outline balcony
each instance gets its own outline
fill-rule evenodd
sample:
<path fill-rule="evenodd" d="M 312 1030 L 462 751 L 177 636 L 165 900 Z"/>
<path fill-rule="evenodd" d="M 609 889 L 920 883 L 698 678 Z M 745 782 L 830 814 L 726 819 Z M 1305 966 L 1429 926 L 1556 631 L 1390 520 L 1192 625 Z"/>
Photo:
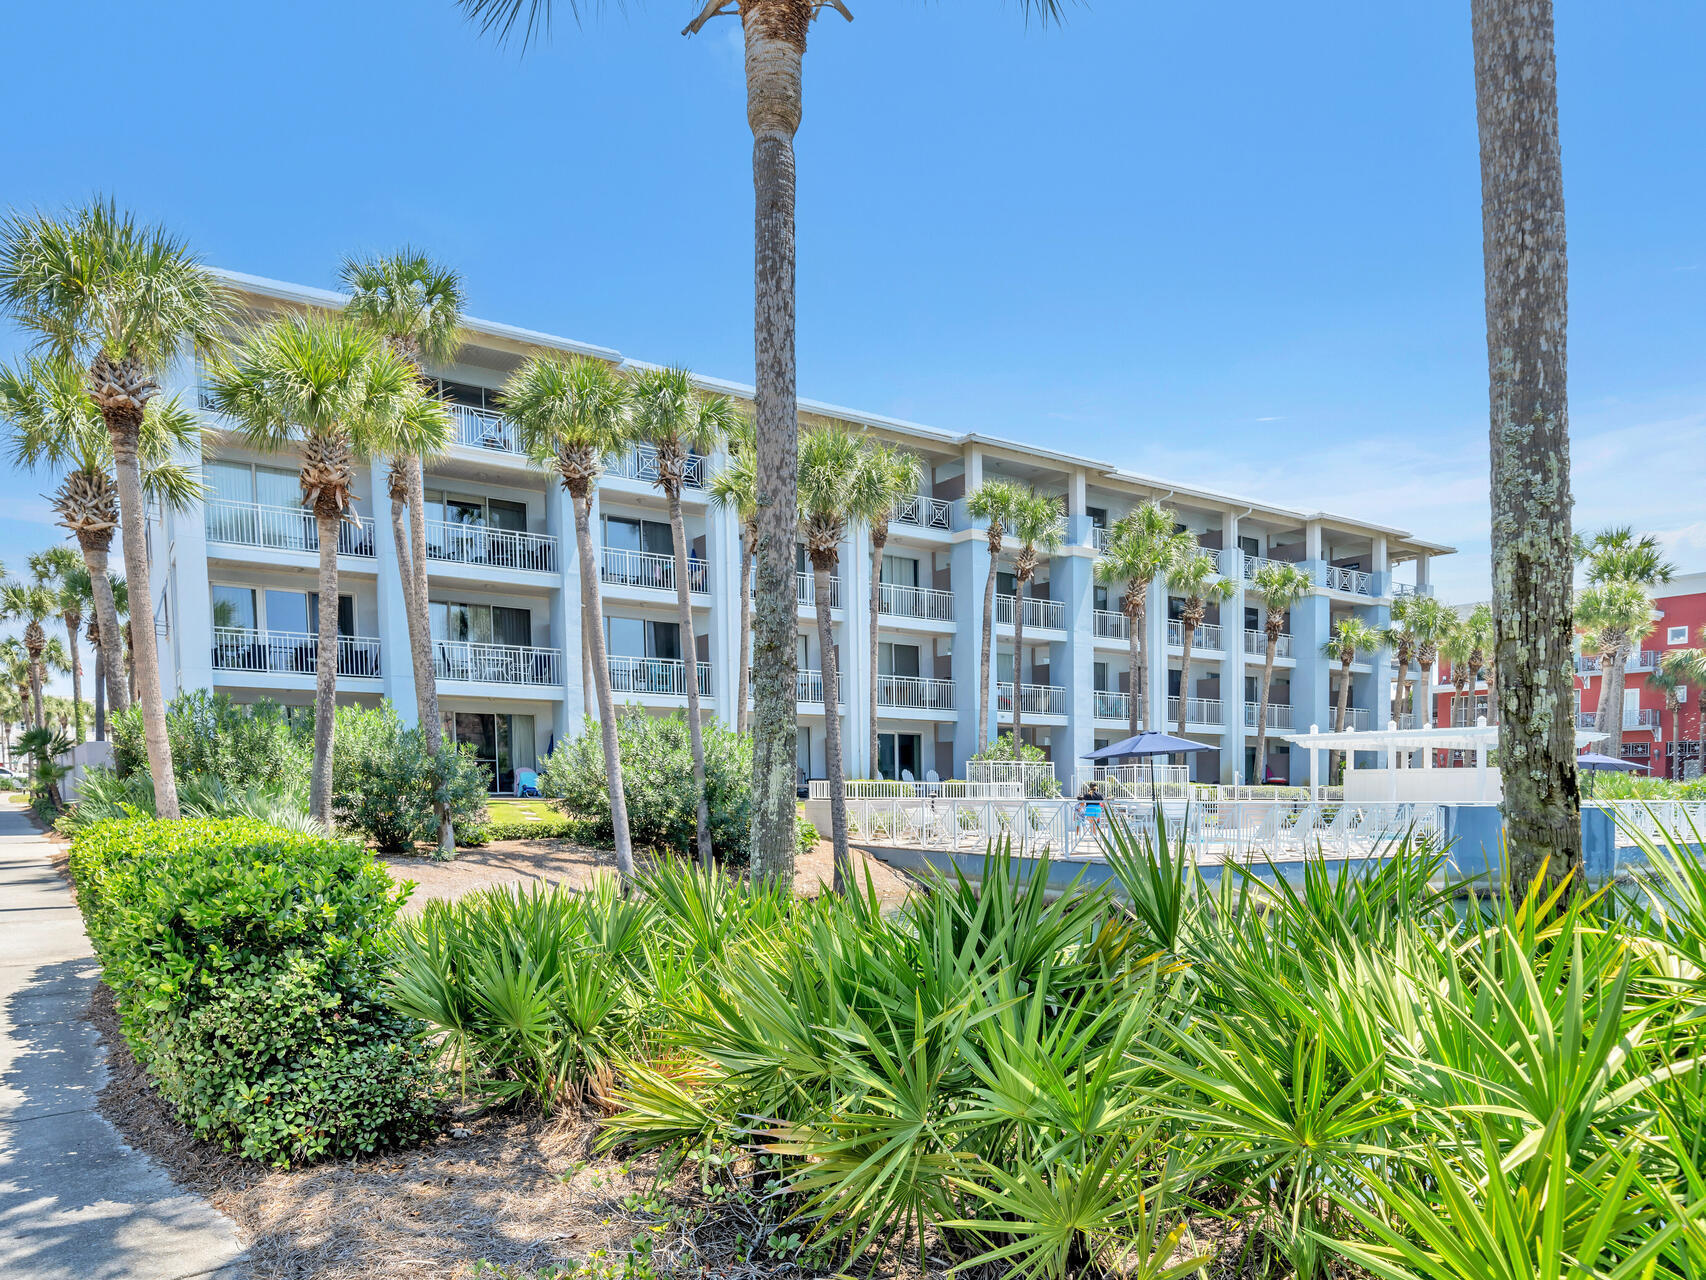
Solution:
<path fill-rule="evenodd" d="M 1110 529 L 1103 525 L 1093 525 L 1091 529 L 1091 544 L 1099 553 L 1106 551 L 1110 536 Z"/>
<path fill-rule="evenodd" d="M 824 699 L 823 672 L 816 669 L 800 669 L 796 675 L 796 701 L 802 703 L 812 703 L 823 705 Z M 845 677 L 843 673 L 837 672 L 837 704 L 845 703 Z"/>
<path fill-rule="evenodd" d="M 1223 724 L 1223 708 L 1221 700 L 1197 697 L 1193 697 L 1188 700 L 1186 723 L 1217 726 Z M 1175 695 L 1168 698 L 1168 718 L 1171 723 L 1177 724 L 1180 710 L 1181 699 Z"/>
<path fill-rule="evenodd" d="M 814 574 L 808 572 L 798 572 L 796 576 L 796 597 L 798 605 L 802 607 L 815 607 L 816 599 Z M 829 582 L 829 596 L 828 603 L 831 608 L 839 608 L 841 604 L 841 578 L 837 575 L 831 575 Z M 753 590 L 756 591 L 756 576 L 753 583 Z"/>
<path fill-rule="evenodd" d="M 1453 699 L 1450 715 L 1450 726 L 1456 728 L 1475 727 L 1480 719 L 1489 717 L 1489 711 L 1486 697 L 1481 697 L 1476 700 L 1476 705 L 1472 708 Z"/>
<path fill-rule="evenodd" d="M 215 670 L 311 676 L 315 675 L 318 655 L 318 635 L 311 633 L 261 630 L 231 627 L 214 627 L 213 631 L 212 666 Z M 367 678 L 380 676 L 379 640 L 374 637 L 338 636 L 337 676 Z"/>
<path fill-rule="evenodd" d="M 1093 691 L 1093 714 L 1096 719 L 1113 720 L 1128 722 L 1130 713 L 1130 695 L 1123 692 L 1097 689 Z"/>
<path fill-rule="evenodd" d="M 1626 656 L 1625 672 L 1652 672 L 1660 655 L 1658 651 L 1644 649 L 1637 651 L 1633 651 Z M 1590 676 L 1600 672 L 1601 662 L 1599 655 L 1589 655 L 1577 654 L 1574 659 L 1574 669 L 1578 675 Z"/>
<path fill-rule="evenodd" d="M 221 499 L 208 499 L 205 503 L 205 528 L 207 541 L 271 549 L 318 553 L 319 545 L 317 525 L 313 513 L 306 508 L 272 506 Z M 361 518 L 355 521 L 345 520 L 339 525 L 338 550 L 340 555 L 374 557 L 375 522 L 370 518 Z"/>
<path fill-rule="evenodd" d="M 1244 649 L 1247 654 L 1266 657 L 1266 631 L 1246 629 L 1244 633 Z M 1276 658 L 1292 658 L 1292 636 L 1288 633 L 1281 633 L 1276 644 Z"/>
<path fill-rule="evenodd" d="M 686 663 L 682 660 L 633 657 L 609 655 L 608 662 L 613 694 L 626 696 L 646 695 L 687 697 Z M 702 698 L 710 695 L 711 667 L 708 662 L 697 662 L 696 666 L 697 690 Z"/>
<path fill-rule="evenodd" d="M 877 698 L 879 707 L 932 711 L 951 711 L 955 709 L 954 685 L 951 680 L 893 675 L 878 675 Z"/>
<path fill-rule="evenodd" d="M 1396 597 L 1412 595 L 1430 597 L 1434 596 L 1434 587 L 1430 584 L 1418 584 L 1392 583 L 1391 588 L 1391 594 Z"/>
<path fill-rule="evenodd" d="M 1645 708 L 1637 710 L 1625 710 L 1623 718 L 1623 729 L 1628 730 L 1644 730 L 1657 731 L 1660 726 L 1660 711 L 1655 708 Z"/>
<path fill-rule="evenodd" d="M 1220 651 L 1223 647 L 1223 633 L 1220 624 L 1203 623 L 1196 627 L 1193 636 L 1192 651 Z M 1169 646 L 1176 648 L 1183 648 L 1183 623 L 1177 619 L 1168 619 L 1166 626 L 1166 641 Z"/>
<path fill-rule="evenodd" d="M 1372 727 L 1372 713 L 1370 709 L 1350 706 L 1347 710 L 1346 721 L 1346 731 L 1366 731 Z M 1336 708 L 1329 714 L 1329 724 L 1336 724 Z"/>
<path fill-rule="evenodd" d="M 1344 593 L 1373 597 L 1373 575 L 1364 571 L 1321 564 L 1318 578 L 1319 584 L 1328 589 Z"/>
<path fill-rule="evenodd" d="M 553 686 L 561 684 L 561 664 L 559 651 L 555 649 L 473 642 L 435 640 L 433 644 L 434 670 L 437 679 L 528 686 Z"/>
<path fill-rule="evenodd" d="M 1053 715 L 1067 715 L 1066 691 L 1063 686 L 1028 684 L 1023 684 L 1018 687 L 1019 706 L 1024 714 Z M 1002 714 L 1012 714 L 1014 707 L 1014 686 L 1010 681 L 997 684 L 997 711 Z"/>
<path fill-rule="evenodd" d="M 1094 635 L 1098 638 L 1118 639 L 1123 641 L 1129 639 L 1129 620 L 1123 612 L 1099 609 L 1094 612 Z"/>
<path fill-rule="evenodd" d="M 887 583 L 878 583 L 878 610 L 881 615 L 933 621 L 949 621 L 953 620 L 954 596 L 951 591 L 903 586 Z"/>
<path fill-rule="evenodd" d="M 495 412 L 461 404 L 450 403 L 446 405 L 452 419 L 452 443 L 460 446 L 518 455 L 524 454 L 516 427 Z"/>
<path fill-rule="evenodd" d="M 1066 627 L 1064 602 L 1026 595 L 1024 602 L 1024 623 L 1027 628 L 1059 630 L 1064 631 Z M 997 594 L 995 602 L 997 624 L 1013 625 L 1015 596 Z"/>
<path fill-rule="evenodd" d="M 891 525 L 907 525 L 915 527 L 947 531 L 951 529 L 952 503 L 939 499 L 920 495 L 904 499 L 896 505 L 890 517 Z"/>
<path fill-rule="evenodd" d="M 559 568 L 557 539 L 553 536 L 504 530 L 483 526 L 429 520 L 426 524 L 426 553 L 429 560 L 489 567 L 555 574 Z"/>
<path fill-rule="evenodd" d="M 652 444 L 638 444 L 626 455 L 606 461 L 606 475 L 655 484 L 658 479 L 658 451 Z M 702 489 L 705 483 L 709 460 L 703 455 L 692 453 L 686 459 L 683 472 L 683 487 L 693 489 Z"/>
<path fill-rule="evenodd" d="M 1293 709 L 1291 705 L 1270 702 L 1267 711 L 1267 728 L 1272 729 L 1289 730 L 1293 728 Z M 1255 728 L 1259 703 L 1244 703 L 1244 722 L 1246 728 Z"/>
<path fill-rule="evenodd" d="M 609 548 L 601 550 L 600 579 L 606 584 L 676 592 L 675 560 L 674 556 Z M 701 559 L 688 559 L 688 586 L 691 594 L 709 594 L 708 563 Z"/>
<path fill-rule="evenodd" d="M 1214 560 L 1217 572 L 1223 577 L 1230 578 L 1239 576 L 1242 556 L 1240 552 L 1232 548 L 1205 548 L 1199 549 Z"/>

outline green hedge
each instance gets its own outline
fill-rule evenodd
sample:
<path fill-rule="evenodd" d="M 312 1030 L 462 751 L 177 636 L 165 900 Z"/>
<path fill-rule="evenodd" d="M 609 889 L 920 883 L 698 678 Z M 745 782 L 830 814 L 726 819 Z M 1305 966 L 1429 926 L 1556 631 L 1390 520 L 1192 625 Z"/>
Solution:
<path fill-rule="evenodd" d="M 280 830 L 249 819 L 174 822 L 132 820 L 99 824 L 77 836 L 69 860 L 87 929 L 116 999 L 126 1040 L 181 1119 L 197 1136 L 274 1165 L 361 1153 L 415 1140 L 431 1129 L 433 1081 L 419 1023 L 390 1010 L 379 994 L 386 961 L 381 941 L 406 896 L 358 844 Z"/>

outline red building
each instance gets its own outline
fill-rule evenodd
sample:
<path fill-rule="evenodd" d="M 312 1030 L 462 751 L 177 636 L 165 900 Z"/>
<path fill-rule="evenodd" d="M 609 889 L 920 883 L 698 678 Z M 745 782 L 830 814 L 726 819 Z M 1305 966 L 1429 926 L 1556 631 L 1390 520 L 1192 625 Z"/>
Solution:
<path fill-rule="evenodd" d="M 1622 757 L 1649 768 L 1649 776 L 1674 778 L 1699 774 L 1702 725 L 1699 709 L 1699 688 L 1680 689 L 1681 708 L 1673 717 L 1663 693 L 1652 687 L 1647 679 L 1666 650 L 1706 646 L 1706 572 L 1681 575 L 1656 590 L 1653 628 L 1627 660 L 1624 700 Z M 1473 724 L 1478 716 L 1488 714 L 1485 683 L 1479 680 L 1460 700 L 1452 686 L 1449 663 L 1440 663 L 1433 688 L 1435 724 Z M 1577 656 L 1575 684 L 1579 726 L 1591 729 L 1604 683 L 1596 657 Z"/>

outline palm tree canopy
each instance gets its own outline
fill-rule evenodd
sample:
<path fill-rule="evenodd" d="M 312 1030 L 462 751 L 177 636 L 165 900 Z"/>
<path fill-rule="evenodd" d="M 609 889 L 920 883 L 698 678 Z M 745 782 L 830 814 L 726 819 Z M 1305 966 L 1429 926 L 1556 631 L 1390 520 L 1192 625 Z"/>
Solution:
<path fill-rule="evenodd" d="M 990 480 L 982 483 L 966 499 L 966 510 L 972 518 L 986 520 L 991 529 L 1000 528 L 1004 530 L 1010 525 L 1013 511 L 1028 495 L 1028 491 L 1017 483 L 1005 480 Z"/>
<path fill-rule="evenodd" d="M 720 448 L 743 419 L 733 401 L 725 395 L 701 397 L 693 386 L 692 375 L 683 368 L 645 369 L 631 379 L 633 431 L 637 439 L 662 447 L 672 447 L 688 453 L 710 454 Z"/>
<path fill-rule="evenodd" d="M 1359 617 L 1349 616 L 1340 619 L 1322 649 L 1323 654 L 1333 660 L 1341 662 L 1354 662 L 1359 654 L 1368 653 L 1379 647 L 1382 641 L 1381 633 Z"/>
<path fill-rule="evenodd" d="M 873 522 L 885 526 L 899 503 L 918 494 L 923 475 L 923 461 L 915 454 L 880 441 L 873 441 L 865 447 L 865 462 L 858 479 L 858 484 L 863 491 L 855 496 L 854 503 L 861 511 L 868 512 Z"/>
<path fill-rule="evenodd" d="M 708 483 L 707 490 L 712 505 L 718 509 L 732 512 L 744 525 L 756 519 L 758 508 L 757 465 L 754 450 L 749 446 L 731 450 L 722 466 L 713 474 Z"/>
<path fill-rule="evenodd" d="M 21 328 L 35 336 L 37 348 L 85 369 L 98 357 L 137 360 L 151 376 L 157 376 L 189 348 L 206 354 L 218 350 L 236 311 L 230 291 L 178 239 L 158 225 L 141 225 L 111 202 L 95 201 L 61 218 L 42 213 L 13 213 L 0 224 L 0 305 Z"/>
<path fill-rule="evenodd" d="M 1060 507 L 1054 498 L 1028 493 L 1014 505 L 1010 513 L 1011 534 L 1020 545 L 1017 569 L 1020 576 L 1028 579 L 1035 568 L 1039 553 L 1046 554 L 1058 551 L 1063 542 L 1064 531 Z"/>
<path fill-rule="evenodd" d="M 583 465 L 596 470 L 606 456 L 625 450 L 634 440 L 631 387 L 609 363 L 591 358 L 550 352 L 531 356 L 505 383 L 500 397 L 505 416 L 515 424 L 525 453 L 545 470 L 560 470 L 566 455 L 584 455 Z"/>
<path fill-rule="evenodd" d="M 1601 645 L 1618 646 L 1637 643 L 1652 631 L 1653 624 L 1651 618 L 1652 602 L 1646 586 L 1638 581 L 1622 578 L 1613 578 L 1593 584 L 1578 593 L 1576 608 L 1577 623 L 1584 631 L 1596 633 Z"/>
<path fill-rule="evenodd" d="M 1429 596 L 1414 596 L 1403 598 L 1412 602 L 1407 609 L 1407 624 L 1414 637 L 1420 659 L 1429 664 L 1437 654 L 1440 642 L 1458 622 L 1456 613 L 1439 600 Z"/>
<path fill-rule="evenodd" d="M 25 622 L 37 627 L 57 613 L 57 596 L 49 587 L 37 582 L 10 581 L 0 586 L 0 618 Z"/>
<path fill-rule="evenodd" d="M 808 546 L 824 553 L 844 536 L 849 519 L 872 517 L 876 489 L 862 474 L 869 458 L 855 433 L 837 424 L 808 430 L 799 439 L 798 517 L 805 527 Z"/>
<path fill-rule="evenodd" d="M 1308 573 L 1296 565 L 1269 560 L 1260 566 L 1253 578 L 1253 586 L 1264 597 L 1265 607 L 1271 619 L 1288 613 L 1291 608 L 1316 591 L 1316 584 Z"/>
<path fill-rule="evenodd" d="M 1474 655 L 1480 642 L 1470 618 L 1458 618 L 1438 640 L 1438 649 L 1441 656 L 1451 663 L 1454 674 L 1474 665 Z M 1476 673 L 1468 670 L 1469 677 L 1473 679 Z"/>
<path fill-rule="evenodd" d="M 1199 548 L 1175 562 L 1168 570 L 1167 579 L 1169 589 L 1191 601 L 1223 601 L 1235 594 L 1236 584 L 1219 576 L 1217 559 Z"/>
<path fill-rule="evenodd" d="M 453 360 L 461 344 L 460 328 L 466 297 L 460 274 L 417 248 L 406 246 L 394 254 L 344 259 L 339 276 L 350 297 L 344 313 L 358 324 L 396 343 L 407 359 L 443 364 Z"/>
<path fill-rule="evenodd" d="M 1133 591 L 1141 591 L 1152 581 L 1170 571 L 1173 565 L 1194 549 L 1195 543 L 1188 533 L 1179 531 L 1175 513 L 1158 503 L 1150 500 L 1118 520 L 1109 531 L 1104 550 L 1096 562 L 1096 574 L 1102 581 L 1123 583 L 1127 586 L 1128 606 L 1137 602 L 1131 598 Z"/>
<path fill-rule="evenodd" d="M 1589 540 L 1578 535 L 1575 541 L 1576 558 L 1585 565 L 1588 582 L 1593 585 L 1619 579 L 1642 583 L 1648 587 L 1671 581 L 1676 567 L 1664 559 L 1661 546 L 1653 535 L 1636 535 L 1631 526 L 1618 526 L 1602 530 Z"/>

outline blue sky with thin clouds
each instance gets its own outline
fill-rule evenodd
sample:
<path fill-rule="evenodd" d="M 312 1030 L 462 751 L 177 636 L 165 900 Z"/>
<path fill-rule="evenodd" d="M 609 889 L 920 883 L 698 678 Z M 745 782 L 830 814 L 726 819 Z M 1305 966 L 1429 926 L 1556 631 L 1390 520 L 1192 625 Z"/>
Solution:
<path fill-rule="evenodd" d="M 1468 4 L 1232 1 L 1212 6 L 1109 0 L 1074 10 L 1064 30 L 1028 29 L 1013 2 L 858 0 L 852 25 L 828 14 L 811 31 L 799 156 L 799 369 L 803 395 L 955 429 L 977 429 L 1264 499 L 1380 520 L 1463 548 L 1434 574 L 1451 599 L 1486 593 L 1486 389 L 1476 143 Z M 181 231 L 214 264 L 326 286 L 341 255 L 416 242 L 463 268 L 476 314 L 751 381 L 751 187 L 738 28 L 724 19 L 691 41 L 676 34 L 698 2 L 610 4 L 578 28 L 563 14 L 549 44 L 522 57 L 480 38 L 447 0 L 133 6 L 78 0 L 8 13 L 0 204 L 60 206 L 100 191 Z M 1557 13 L 1571 273 L 1570 374 L 1578 523 L 1625 521 L 1663 532 L 1684 568 L 1706 568 L 1706 216 L 1706 100 L 1699 92 L 1706 9 L 1698 0 L 1558 0 Z M 0 471 L 0 559 L 15 572 L 28 551 L 56 537 L 37 479 Z M 0 357 L 18 353 L 17 335 L 0 330 Z"/>

